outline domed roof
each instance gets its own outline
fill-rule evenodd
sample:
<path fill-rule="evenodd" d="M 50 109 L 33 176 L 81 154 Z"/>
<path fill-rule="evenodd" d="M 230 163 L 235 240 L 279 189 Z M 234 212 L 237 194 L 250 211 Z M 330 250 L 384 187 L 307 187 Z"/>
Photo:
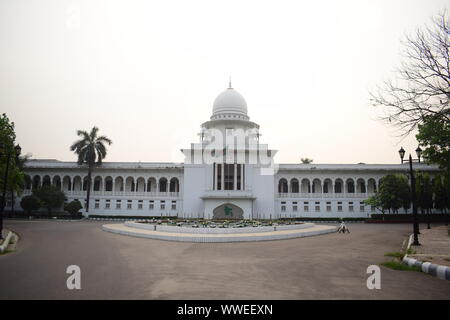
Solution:
<path fill-rule="evenodd" d="M 247 105 L 244 97 L 230 86 L 230 87 L 218 95 L 214 102 L 213 107 L 213 116 L 220 114 L 237 114 L 247 116 Z"/>

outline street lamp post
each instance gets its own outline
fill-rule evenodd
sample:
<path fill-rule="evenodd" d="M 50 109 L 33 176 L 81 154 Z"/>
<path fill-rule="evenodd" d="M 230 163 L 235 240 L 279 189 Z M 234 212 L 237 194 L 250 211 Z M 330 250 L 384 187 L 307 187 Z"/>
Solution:
<path fill-rule="evenodd" d="M 0 239 L 3 239 L 2 235 L 3 227 L 3 215 L 4 209 L 6 205 L 6 198 L 7 184 L 9 167 L 12 155 L 12 151 L 7 151 L 5 155 L 6 155 L 6 165 L 3 182 L 2 197 L 0 209 Z M 16 155 L 15 159 L 16 161 L 21 152 L 21 148 L 18 144 L 14 149 Z M 3 152 L 5 148 L 4 144 L 0 142 L 0 157 L 4 156 Z"/>
<path fill-rule="evenodd" d="M 420 147 L 415 150 L 418 158 L 413 160 L 410 153 L 408 161 L 409 163 L 409 172 L 411 184 L 411 196 L 413 215 L 413 232 L 414 236 L 413 245 L 418 247 L 420 244 L 418 238 L 419 230 L 419 226 L 416 202 L 416 182 L 412 164 L 414 160 L 420 163 L 422 151 Z M 405 150 L 401 147 L 402 148 L 398 151 L 401 159 L 401 163 L 407 160 L 404 160 Z"/>

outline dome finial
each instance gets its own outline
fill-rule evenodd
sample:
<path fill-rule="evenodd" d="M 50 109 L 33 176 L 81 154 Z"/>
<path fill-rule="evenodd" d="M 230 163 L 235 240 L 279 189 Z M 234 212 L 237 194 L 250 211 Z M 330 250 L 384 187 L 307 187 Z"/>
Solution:
<path fill-rule="evenodd" d="M 229 85 L 228 89 L 232 89 L 231 76 L 229 78 Z"/>

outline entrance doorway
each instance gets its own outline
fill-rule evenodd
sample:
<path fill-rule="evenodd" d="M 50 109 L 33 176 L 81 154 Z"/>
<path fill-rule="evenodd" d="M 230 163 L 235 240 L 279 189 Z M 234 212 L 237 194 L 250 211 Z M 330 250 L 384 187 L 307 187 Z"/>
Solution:
<path fill-rule="evenodd" d="M 230 203 L 220 205 L 213 210 L 213 219 L 243 219 L 243 209 L 235 205 Z"/>

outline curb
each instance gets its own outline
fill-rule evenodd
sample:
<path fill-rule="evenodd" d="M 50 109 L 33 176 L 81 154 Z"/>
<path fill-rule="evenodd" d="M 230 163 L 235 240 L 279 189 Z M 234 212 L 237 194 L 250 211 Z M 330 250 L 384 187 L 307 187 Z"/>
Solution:
<path fill-rule="evenodd" d="M 0 253 L 3 253 L 6 249 L 8 247 L 9 243 L 10 242 L 13 235 L 14 234 L 10 231 L 9 231 L 7 236 L 6 237 L 4 241 L 0 247 Z"/>
<path fill-rule="evenodd" d="M 406 254 L 403 258 L 402 263 L 411 267 L 413 266 L 421 268 L 422 272 L 427 273 L 440 279 L 446 280 L 450 281 L 450 267 L 429 263 L 431 262 L 423 262 L 416 259 L 410 258 Z M 407 251 L 410 247 L 412 242 L 412 235 L 411 235 L 408 242 Z"/>
<path fill-rule="evenodd" d="M 251 234 L 253 235 L 234 233 L 236 234 L 200 234 L 178 233 L 159 231 L 154 231 L 129 227 L 122 224 L 105 224 L 100 228 L 104 231 L 123 235 L 160 240 L 199 243 L 222 243 L 239 242 L 262 241 L 280 240 L 296 238 L 300 238 L 325 234 L 330 233 L 334 233 L 337 231 L 337 227 L 330 227 L 328 226 L 323 229 L 310 231 L 304 231 L 308 229 L 292 230 L 288 230 L 280 231 L 280 233 L 274 234 L 274 232 L 256 232 Z"/>

